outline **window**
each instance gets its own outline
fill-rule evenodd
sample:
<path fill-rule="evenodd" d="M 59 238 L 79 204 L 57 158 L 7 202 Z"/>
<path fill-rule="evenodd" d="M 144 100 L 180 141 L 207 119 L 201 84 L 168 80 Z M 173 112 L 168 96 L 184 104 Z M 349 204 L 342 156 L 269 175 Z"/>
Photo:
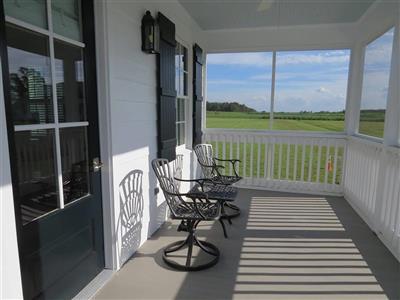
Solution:
<path fill-rule="evenodd" d="M 214 54 L 208 54 L 207 59 L 207 128 L 238 128 L 261 129 L 313 131 L 344 131 L 344 115 L 350 56 L 350 50 L 319 50 L 317 51 L 296 51 Z"/>
<path fill-rule="evenodd" d="M 81 2 L 77 0 L 51 0 L 51 11 L 44 0 L 19 2 L 15 1 L 5 1 L 5 14 L 10 18 L 6 24 L 11 106 L 14 121 L 16 154 L 22 224 L 26 224 L 89 194 L 89 179 L 88 144 L 87 138 L 89 123 L 87 119 L 83 54 L 85 50 L 85 44 L 81 42 Z"/>
<path fill-rule="evenodd" d="M 206 126 L 209 128 L 234 128 L 265 129 L 269 129 L 269 118 L 271 90 L 272 56 L 272 52 L 259 52 L 255 53 L 234 53 L 212 54 L 207 54 L 207 103 Z"/>
<path fill-rule="evenodd" d="M 383 139 L 385 118 L 390 71 L 393 40 L 394 32 L 394 27 L 370 43 L 366 46 L 365 51 L 364 69 L 362 93 L 360 109 L 360 119 L 358 133 L 366 135 L 381 138 Z"/>
<path fill-rule="evenodd" d="M 176 103 L 176 130 L 177 146 L 185 144 L 186 126 L 186 104 L 188 100 L 188 61 L 187 48 L 183 46 L 179 43 L 177 43 L 175 55 L 176 76 L 175 81 L 176 79 L 177 102 Z"/>
<path fill-rule="evenodd" d="M 273 129 L 278 130 L 326 131 L 344 131 L 344 114 L 346 102 L 346 96 L 349 66 L 350 54 L 350 50 L 319 50 L 317 51 L 299 51 L 277 52 L 276 57 L 276 73 L 274 106 L 273 125 Z"/>

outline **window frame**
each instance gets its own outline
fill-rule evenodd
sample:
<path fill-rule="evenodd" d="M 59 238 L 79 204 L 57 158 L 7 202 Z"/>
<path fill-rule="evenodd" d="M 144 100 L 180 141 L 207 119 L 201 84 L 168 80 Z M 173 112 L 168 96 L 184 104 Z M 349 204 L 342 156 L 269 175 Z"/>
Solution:
<path fill-rule="evenodd" d="M 177 91 L 176 104 L 176 111 L 178 116 L 178 101 L 183 100 L 184 105 L 183 112 L 184 120 L 179 120 L 178 122 L 178 117 L 176 119 L 176 125 L 175 123 L 176 132 L 178 132 L 178 125 L 184 124 L 183 129 L 184 127 L 183 143 L 179 143 L 179 138 L 177 134 L 176 137 L 177 142 L 176 147 L 186 147 L 187 142 L 188 138 L 187 139 L 188 127 L 188 106 L 187 104 L 189 100 L 189 47 L 187 47 L 185 42 L 177 38 L 177 46 L 179 49 L 179 54 L 183 56 L 186 61 L 181 67 L 182 60 L 179 60 L 179 64 L 178 68 L 175 64 L 175 70 L 178 71 L 179 77 L 178 84 L 179 90 Z M 180 80 L 183 75 L 183 87 L 180 86 L 181 80 Z M 185 76 L 186 78 L 186 90 L 185 87 Z M 184 49 L 187 51 L 180 51 Z M 187 69 L 185 71 L 185 65 Z"/>
<path fill-rule="evenodd" d="M 384 126 L 383 137 L 378 137 L 369 135 L 359 132 L 360 128 L 361 108 L 362 101 L 364 80 L 365 78 L 365 60 L 367 47 L 388 32 L 393 29 L 394 31 L 391 54 L 390 63 L 388 85 L 388 90 L 390 89 L 391 73 L 392 73 L 393 63 L 392 59 L 395 48 L 395 37 L 396 33 L 399 29 L 396 24 L 392 24 L 386 27 L 378 33 L 370 37 L 362 42 L 362 47 L 361 51 L 362 57 L 362 63 L 360 73 L 361 81 L 360 88 L 360 92 L 358 108 L 356 117 L 357 121 L 354 136 L 378 143 L 383 144 L 385 139 L 385 132 L 386 124 L 388 119 L 386 113 L 388 109 L 389 99 L 389 91 L 386 97 L 385 112 Z M 400 135 L 399 133 L 398 144 L 400 147 Z"/>
<path fill-rule="evenodd" d="M 52 130 L 54 134 L 54 147 L 55 149 L 54 158 L 57 189 L 57 202 L 58 206 L 55 209 L 32 220 L 30 222 L 40 218 L 42 218 L 56 211 L 61 210 L 86 196 L 80 197 L 70 202 L 65 203 L 64 194 L 62 161 L 60 131 L 65 128 L 89 128 L 89 121 L 60 122 L 58 114 L 58 104 L 56 80 L 56 66 L 55 43 L 58 42 L 62 42 L 79 48 L 83 50 L 86 48 L 86 43 L 66 37 L 55 32 L 53 27 L 52 0 L 46 0 L 46 16 L 47 28 L 43 28 L 7 15 L 5 14 L 5 25 L 10 24 L 14 26 L 40 34 L 46 37 L 49 47 L 49 56 L 51 76 L 52 88 L 51 92 L 52 94 L 53 122 L 49 123 L 43 123 L 23 125 L 13 125 L 14 132 L 30 131 L 37 130 Z M 81 23 L 81 36 L 83 33 L 83 28 Z M 90 193 L 90 188 L 88 192 Z"/>
<path fill-rule="evenodd" d="M 321 135 L 322 134 L 345 134 L 346 132 L 347 117 L 346 112 L 347 108 L 347 104 L 349 100 L 349 86 L 351 70 L 351 56 L 353 49 L 350 47 L 342 47 L 336 48 L 330 47 L 328 48 L 321 48 L 299 49 L 268 49 L 261 52 L 267 52 L 272 54 L 271 81 L 271 87 L 269 91 L 267 89 L 267 95 L 270 90 L 270 100 L 269 98 L 270 107 L 269 114 L 270 116 L 268 129 L 235 129 L 238 130 L 250 130 L 276 132 L 288 133 L 311 134 Z M 276 74 L 277 64 L 276 66 L 277 54 L 280 52 L 294 52 L 317 51 L 340 51 L 344 50 L 349 52 L 349 60 L 347 76 L 347 82 L 346 87 L 344 111 L 343 130 L 341 131 L 318 131 L 296 130 L 281 130 L 273 129 L 274 115 L 275 111 L 276 91 Z M 207 99 L 205 99 L 204 110 L 205 110 L 203 123 L 204 129 L 229 129 L 227 128 L 210 128 L 206 127 L 207 115 L 207 108 L 206 110 Z M 245 51 L 241 52 L 217 52 L 207 53 L 206 58 L 206 62 L 208 54 L 229 53 L 245 53 L 260 52 L 258 51 Z M 207 79 L 206 77 L 204 87 L 207 92 Z M 204 66 L 207 68 L 207 61 Z"/>

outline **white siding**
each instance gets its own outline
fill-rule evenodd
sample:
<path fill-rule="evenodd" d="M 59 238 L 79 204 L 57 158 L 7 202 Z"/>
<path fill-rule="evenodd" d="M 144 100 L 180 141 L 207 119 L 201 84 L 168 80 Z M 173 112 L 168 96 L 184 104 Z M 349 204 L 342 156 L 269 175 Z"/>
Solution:
<path fill-rule="evenodd" d="M 98 63 L 100 115 L 101 125 L 102 157 L 110 157 L 104 161 L 105 167 L 103 171 L 103 201 L 105 209 L 106 263 L 107 268 L 118 269 L 151 235 L 166 220 L 166 206 L 161 192 L 154 194 L 157 183 L 150 164 L 157 154 L 157 133 L 156 56 L 143 53 L 141 49 L 141 19 L 146 10 L 150 10 L 154 18 L 159 11 L 175 22 L 177 39 L 189 49 L 189 82 L 191 82 L 192 56 L 191 48 L 195 42 L 202 45 L 199 35 L 200 31 L 184 9 L 175 1 L 156 2 L 152 1 L 96 1 L 96 8 Z M 143 209 L 139 229 L 130 232 L 121 222 L 124 201 L 120 202 L 119 186 L 126 175 L 135 170 L 143 172 L 142 184 L 143 198 Z M 184 177 L 190 177 L 192 156 L 190 150 L 179 146 L 178 152 L 184 154 Z M 191 99 L 186 116 L 189 121 L 187 140 L 191 141 Z M 193 90 L 189 86 L 189 99 Z"/>

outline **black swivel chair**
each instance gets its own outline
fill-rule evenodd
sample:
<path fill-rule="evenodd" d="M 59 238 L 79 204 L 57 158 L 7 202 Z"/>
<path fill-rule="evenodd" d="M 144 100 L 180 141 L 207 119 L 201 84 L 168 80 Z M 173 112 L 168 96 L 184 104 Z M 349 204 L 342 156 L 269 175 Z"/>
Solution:
<path fill-rule="evenodd" d="M 241 161 L 237 159 L 221 159 L 214 157 L 212 144 L 199 144 L 194 147 L 195 153 L 200 166 L 204 177 L 210 180 L 214 185 L 218 185 L 222 186 L 221 188 L 222 190 L 224 185 L 225 187 L 235 184 L 243 178 L 238 174 L 237 166 Z M 228 219 L 229 223 L 231 223 L 231 218 L 238 216 L 240 213 L 240 208 L 230 202 L 226 202 L 223 204 L 236 212 L 229 214 L 225 212 L 224 207 L 222 207 L 223 213 Z M 224 174 L 225 165 L 217 164 L 221 162 L 228 162 L 232 164 L 233 174 L 235 175 L 228 175 Z"/>
<path fill-rule="evenodd" d="M 152 166 L 165 197 L 167 203 L 169 207 L 172 219 L 177 219 L 182 221 L 180 226 L 181 230 L 187 231 L 188 235 L 186 239 L 170 244 L 163 249 L 163 259 L 167 265 L 178 270 L 189 271 L 196 271 L 211 267 L 218 262 L 220 253 L 216 246 L 208 242 L 198 240 L 195 233 L 196 228 L 201 221 L 211 221 L 220 219 L 221 209 L 220 202 L 213 202 L 209 201 L 207 195 L 201 192 L 191 193 L 180 193 L 178 188 L 177 181 L 172 175 L 168 164 L 168 160 L 164 159 L 153 159 Z M 210 255 L 212 259 L 202 264 L 192 265 L 192 256 L 193 246 L 197 246 L 203 251 Z M 168 255 L 185 247 L 188 248 L 185 265 L 176 262 L 168 257 Z M 202 186 L 203 184 L 202 180 L 187 180 L 196 182 Z"/>

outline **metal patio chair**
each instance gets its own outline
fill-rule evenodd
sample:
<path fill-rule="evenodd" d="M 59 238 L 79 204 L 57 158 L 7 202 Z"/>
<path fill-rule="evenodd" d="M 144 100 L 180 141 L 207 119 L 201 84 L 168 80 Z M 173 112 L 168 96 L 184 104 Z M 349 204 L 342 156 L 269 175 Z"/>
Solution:
<path fill-rule="evenodd" d="M 196 228 L 201 221 L 208 221 L 219 220 L 221 212 L 221 207 L 219 201 L 211 202 L 206 194 L 200 191 L 191 193 L 180 193 L 177 183 L 177 179 L 174 178 L 168 164 L 168 159 L 153 159 L 152 166 L 165 197 L 167 203 L 169 207 L 172 219 L 182 220 L 177 231 L 187 231 L 188 235 L 186 239 L 169 244 L 163 250 L 163 259 L 166 264 L 175 269 L 186 271 L 196 271 L 211 267 L 217 263 L 219 259 L 220 253 L 216 246 L 208 242 L 199 240 L 195 234 Z M 192 265 L 192 256 L 193 246 L 197 246 L 203 251 L 210 255 L 212 259 L 202 264 Z M 169 258 L 168 255 L 184 248 L 188 248 L 185 265 L 179 263 Z M 187 181 L 194 181 L 203 186 L 203 179 L 196 180 L 184 180 Z"/>
<path fill-rule="evenodd" d="M 197 157 L 198 163 L 199 163 L 204 177 L 212 181 L 213 183 L 218 185 L 229 186 L 241 180 L 243 178 L 238 174 L 237 167 L 241 160 L 235 159 L 221 159 L 214 157 L 212 144 L 199 144 L 194 147 L 195 153 Z M 224 205 L 228 207 L 234 211 L 234 213 L 228 214 L 223 211 L 229 222 L 231 225 L 231 218 L 238 216 L 240 213 L 240 209 L 235 205 L 229 202 L 225 202 Z M 223 163 L 228 162 L 232 165 L 233 175 L 228 175 L 224 174 L 225 166 L 221 165 L 221 161 Z"/>

